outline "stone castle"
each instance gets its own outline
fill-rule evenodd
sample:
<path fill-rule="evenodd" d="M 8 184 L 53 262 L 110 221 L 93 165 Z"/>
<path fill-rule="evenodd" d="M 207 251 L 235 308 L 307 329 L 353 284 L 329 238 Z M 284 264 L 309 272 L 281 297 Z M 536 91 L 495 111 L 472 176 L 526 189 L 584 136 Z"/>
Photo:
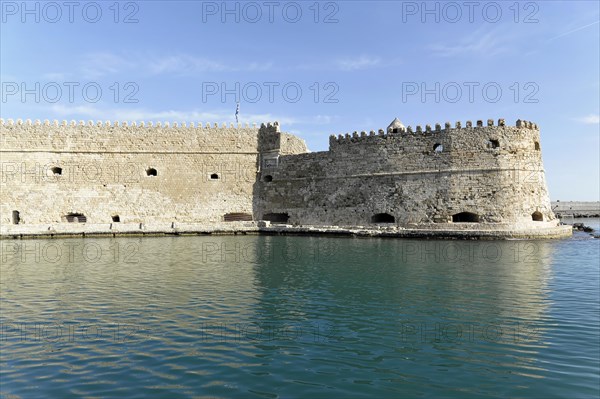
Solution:
<path fill-rule="evenodd" d="M 303 140 L 281 131 L 278 122 L 258 126 L 149 123 L 0 121 L 0 143 L 2 158 L 2 181 L 0 217 L 3 236 L 53 235 L 62 233 L 166 233 L 235 231 L 320 232 L 358 231 L 388 235 L 425 237 L 558 237 L 570 234 L 570 227 L 560 226 L 551 209 L 542 161 L 539 129 L 535 123 L 518 120 L 515 126 L 508 126 L 503 119 L 482 121 L 411 128 L 396 120 L 385 130 L 330 136 L 328 151 L 309 153 Z"/>

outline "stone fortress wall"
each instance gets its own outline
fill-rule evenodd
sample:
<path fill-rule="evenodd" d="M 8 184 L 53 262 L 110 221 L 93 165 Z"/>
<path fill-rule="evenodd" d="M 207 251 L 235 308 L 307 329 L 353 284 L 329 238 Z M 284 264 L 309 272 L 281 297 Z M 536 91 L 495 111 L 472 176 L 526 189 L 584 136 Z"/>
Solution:
<path fill-rule="evenodd" d="M 397 120 L 384 131 L 330 137 L 328 151 L 309 153 L 302 139 L 281 132 L 278 122 L 258 126 L 162 124 L 93 122 L 0 121 L 0 151 L 2 167 L 0 219 L 4 236 L 23 226 L 40 226 L 40 232 L 69 224 L 120 225 L 161 223 L 170 227 L 184 223 L 214 223 L 263 220 L 294 226 L 368 226 L 383 228 L 437 230 L 530 230 L 558 227 L 558 221 L 551 210 L 542 161 L 539 130 L 534 123 L 518 120 L 515 126 L 507 126 L 504 120 L 461 124 L 406 128 Z"/>
<path fill-rule="evenodd" d="M 255 218 L 252 199 L 255 194 L 260 152 L 270 153 L 275 150 L 283 154 L 306 152 L 305 143 L 294 136 L 279 133 L 279 125 L 213 127 L 119 123 L 13 122 L 1 122 L 0 148 L 2 171 L 0 221 L 4 224 L 15 223 L 13 212 L 18 212 L 18 224 L 44 224 L 72 222 L 74 217 L 85 217 L 86 223 L 215 222 L 222 221 L 226 214 L 241 214 L 250 219 Z"/>
<path fill-rule="evenodd" d="M 507 126 L 502 119 L 495 125 L 492 119 L 485 124 L 479 120 L 474 127 L 470 121 L 463 127 L 458 121 L 453 128 L 449 123 L 423 129 L 419 126 L 414 130 L 410 127 L 349 134 L 330 137 L 329 151 L 296 155 L 280 156 L 278 168 L 263 168 L 263 213 L 288 213 L 290 223 L 318 225 L 363 225 L 378 221 L 392 220 L 402 226 L 411 226 L 441 224 L 463 221 L 477 221 L 481 224 L 503 223 L 523 228 L 534 227 L 540 222 L 557 222 L 551 209 L 542 161 L 539 130 L 534 123 L 518 120 L 515 126 Z"/>

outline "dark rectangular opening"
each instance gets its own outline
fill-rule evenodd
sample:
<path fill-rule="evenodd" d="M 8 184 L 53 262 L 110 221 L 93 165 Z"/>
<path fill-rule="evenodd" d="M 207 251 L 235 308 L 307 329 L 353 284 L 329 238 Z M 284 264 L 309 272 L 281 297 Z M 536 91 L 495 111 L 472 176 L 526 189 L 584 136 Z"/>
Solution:
<path fill-rule="evenodd" d="M 252 221 L 253 219 L 251 214 L 245 213 L 229 213 L 224 215 L 224 222 L 243 221 Z"/>
<path fill-rule="evenodd" d="M 70 213 L 66 215 L 65 214 L 64 219 L 69 223 L 85 223 L 88 221 L 87 220 L 86 216 L 80 213 Z"/>
<path fill-rule="evenodd" d="M 268 213 L 263 216 L 263 220 L 268 221 L 275 224 L 285 224 L 287 223 L 289 219 L 289 215 L 286 213 Z"/>
<path fill-rule="evenodd" d="M 13 210 L 12 213 L 12 223 L 16 225 L 18 225 L 20 222 L 20 212 L 16 210 Z"/>
<path fill-rule="evenodd" d="M 452 216 L 452 221 L 456 223 L 478 223 L 479 221 L 479 216 L 476 214 L 468 212 L 462 212 Z"/>

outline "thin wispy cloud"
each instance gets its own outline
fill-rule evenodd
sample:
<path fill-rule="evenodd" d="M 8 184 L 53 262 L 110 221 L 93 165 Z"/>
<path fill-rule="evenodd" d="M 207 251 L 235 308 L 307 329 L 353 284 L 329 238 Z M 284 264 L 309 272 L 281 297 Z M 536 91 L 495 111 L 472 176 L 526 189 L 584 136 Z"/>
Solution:
<path fill-rule="evenodd" d="M 600 115 L 598 114 L 589 114 L 589 115 L 577 119 L 580 123 L 587 124 L 600 124 Z"/>
<path fill-rule="evenodd" d="M 385 68 L 399 65 L 403 62 L 398 58 L 390 59 L 383 59 L 382 57 L 370 55 L 361 55 L 357 57 L 348 57 L 333 59 L 326 61 L 314 63 L 307 63 L 299 64 L 294 68 L 299 70 L 324 71 L 341 71 L 348 72 L 372 69 Z"/>
<path fill-rule="evenodd" d="M 434 44 L 429 47 L 434 56 L 443 57 L 451 57 L 469 55 L 475 55 L 481 57 L 488 56 L 495 56 L 499 54 L 507 52 L 510 48 L 507 43 L 510 38 L 496 31 L 484 32 L 477 31 L 454 43 L 438 43 Z"/>
<path fill-rule="evenodd" d="M 339 116 L 335 115 L 317 115 L 313 117 L 312 118 L 312 123 L 318 125 L 328 125 L 338 120 L 339 120 Z"/>
<path fill-rule="evenodd" d="M 137 62 L 133 61 L 135 57 L 128 58 L 109 53 L 90 53 L 83 56 L 81 63 L 81 72 L 85 78 L 96 79 L 108 75 L 112 75 L 136 68 Z"/>
<path fill-rule="evenodd" d="M 112 53 L 90 53 L 83 56 L 74 71 L 50 71 L 44 74 L 45 78 L 64 80 L 79 77 L 87 79 L 98 79 L 113 75 L 128 74 L 134 73 L 138 76 L 142 77 L 168 75 L 173 76 L 196 76 L 202 73 L 237 72 L 265 72 L 274 70 L 275 66 L 272 62 L 251 61 L 247 62 L 233 62 L 205 57 L 200 57 L 190 54 L 179 54 L 167 55 L 159 58 L 152 56 L 146 56 L 138 54 L 125 56 Z M 340 58 L 321 63 L 295 65 L 292 69 L 309 70 L 331 70 L 348 72 L 395 66 L 403 62 L 399 59 L 384 59 L 378 56 L 361 55 L 357 57 Z"/>
<path fill-rule="evenodd" d="M 166 57 L 159 60 L 150 60 L 148 64 L 148 69 L 151 75 L 156 75 L 168 73 L 182 75 L 206 72 L 212 72 L 259 71 L 268 71 L 273 67 L 271 62 L 264 63 L 254 62 L 229 64 L 207 58 L 192 56 L 194 55 L 181 54 L 183 55 L 175 55 Z"/>
<path fill-rule="evenodd" d="M 381 59 L 378 57 L 369 57 L 364 55 L 357 58 L 350 59 L 346 59 L 338 60 L 337 63 L 338 68 L 343 71 L 351 71 L 374 68 L 381 65 Z"/>
<path fill-rule="evenodd" d="M 42 74 L 42 78 L 53 81 L 65 81 L 68 79 L 68 75 L 64 73 L 58 72 L 50 72 Z"/>
<path fill-rule="evenodd" d="M 150 122 L 178 122 L 210 124 L 235 123 L 235 114 L 234 110 L 219 109 L 206 111 L 194 110 L 150 110 L 143 108 L 128 109 L 104 107 L 97 105 L 86 105 L 68 106 L 60 104 L 55 104 L 47 108 L 51 114 L 59 118 L 70 120 L 118 121 L 139 122 L 143 121 Z M 320 114 L 295 117 L 271 113 L 255 113 L 249 114 L 241 113 L 239 119 L 240 123 L 258 124 L 271 121 L 277 121 L 284 126 L 311 125 L 324 126 L 335 123 L 341 119 L 339 115 L 326 115 Z"/>
<path fill-rule="evenodd" d="M 596 21 L 579 27 L 572 29 L 560 34 L 549 39 L 548 38 L 548 43 L 549 41 L 553 41 L 555 40 L 574 33 L 582 30 L 591 27 L 600 23 L 600 21 Z"/>
<path fill-rule="evenodd" d="M 80 73 L 86 78 L 95 79 L 110 75 L 122 74 L 134 71 L 140 76 L 155 76 L 168 74 L 177 76 L 193 75 L 208 72 L 235 72 L 269 71 L 272 67 L 272 62 L 243 62 L 229 63 L 214 59 L 187 54 L 167 55 L 159 58 L 137 54 L 128 56 L 109 53 L 92 53 L 84 55 L 80 63 Z"/>
<path fill-rule="evenodd" d="M 67 106 L 56 104 L 50 107 L 50 112 L 59 118 L 72 119 L 90 119 L 96 121 L 120 121 L 137 122 L 146 121 L 161 122 L 166 121 L 171 122 L 178 122 L 210 124 L 235 123 L 235 115 L 233 110 L 229 111 L 224 109 L 206 111 L 194 110 L 162 110 L 156 111 L 144 109 L 131 109 L 105 108 L 98 106 L 85 105 L 77 106 Z M 270 113 L 247 114 L 241 113 L 239 119 L 240 123 L 260 123 L 272 121 L 277 121 L 284 126 L 292 126 L 302 124 L 326 125 L 332 123 L 338 117 L 326 115 L 307 116 L 299 118 Z"/>
<path fill-rule="evenodd" d="M 210 71 L 218 71 L 229 70 L 228 67 L 220 63 L 206 59 L 201 59 L 185 56 L 171 56 L 167 57 L 164 57 L 156 61 L 151 62 L 147 67 L 151 74 L 156 75 L 166 73 L 190 73 L 194 71 L 199 71 L 203 72 Z"/>

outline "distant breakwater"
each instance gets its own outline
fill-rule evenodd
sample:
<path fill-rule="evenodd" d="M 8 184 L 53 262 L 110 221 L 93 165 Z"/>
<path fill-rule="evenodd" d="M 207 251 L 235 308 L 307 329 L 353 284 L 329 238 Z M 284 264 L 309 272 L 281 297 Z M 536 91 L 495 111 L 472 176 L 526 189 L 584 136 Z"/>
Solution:
<path fill-rule="evenodd" d="M 595 202 L 573 201 L 555 201 L 551 203 L 551 208 L 558 218 L 565 217 L 572 217 L 576 218 L 585 217 L 600 217 L 600 201 Z"/>

